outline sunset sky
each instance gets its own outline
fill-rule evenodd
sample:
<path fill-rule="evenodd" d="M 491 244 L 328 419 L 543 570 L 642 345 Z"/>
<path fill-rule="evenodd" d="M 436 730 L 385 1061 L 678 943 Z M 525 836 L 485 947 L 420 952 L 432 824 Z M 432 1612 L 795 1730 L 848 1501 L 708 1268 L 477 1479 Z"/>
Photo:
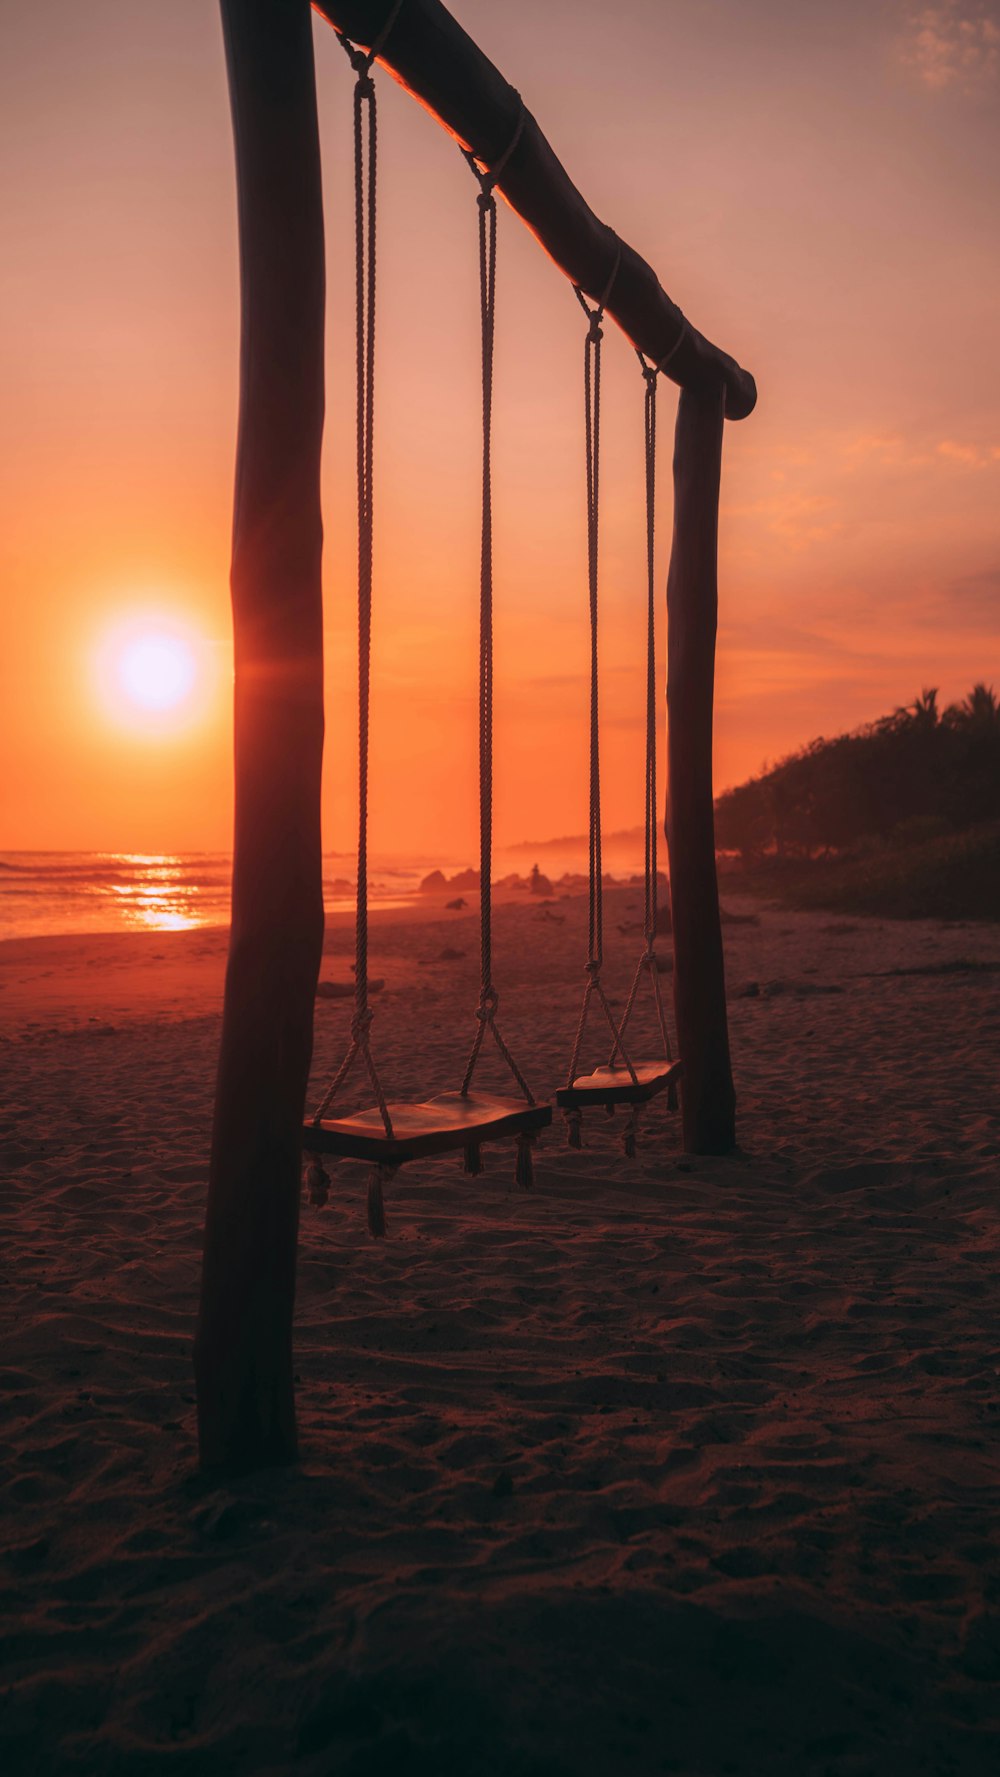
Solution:
<path fill-rule="evenodd" d="M 935 683 L 946 702 L 983 677 L 1000 685 L 1000 5 L 794 0 L 591 0 L 455 0 L 452 11 L 517 87 L 592 206 L 646 257 L 695 324 L 756 374 L 758 411 L 727 431 L 723 486 L 717 772 L 720 790 L 813 735 L 850 728 Z M 1 847 L 225 848 L 231 823 L 228 562 L 237 387 L 238 305 L 233 157 L 220 25 L 212 0 L 152 8 L 136 0 L 6 7 L 0 33 L 0 584 Z M 478 316 L 475 185 L 453 142 L 383 72 L 380 92 L 380 246 L 372 849 L 471 856 L 476 817 L 474 770 L 478 545 Z M 501 843 L 586 830 L 586 606 L 581 365 L 585 324 L 568 285 L 512 214 L 500 211 L 496 416 L 497 826 Z M 327 699 L 325 846 L 352 845 L 355 706 L 350 71 L 329 27 L 316 20 L 329 270 L 325 470 Z M 602 564 L 606 828 L 637 826 L 642 814 L 642 384 L 631 348 L 608 330 Z M 130 636 L 177 637 L 195 661 L 195 682 L 174 715 L 130 702 L 120 662 Z M 672 384 L 660 392 L 660 581 L 667 571 Z"/>

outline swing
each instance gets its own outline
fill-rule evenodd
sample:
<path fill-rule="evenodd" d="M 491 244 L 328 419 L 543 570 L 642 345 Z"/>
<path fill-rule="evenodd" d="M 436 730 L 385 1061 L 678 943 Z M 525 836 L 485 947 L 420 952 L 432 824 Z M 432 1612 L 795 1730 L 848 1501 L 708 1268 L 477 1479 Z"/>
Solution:
<path fill-rule="evenodd" d="M 677 1107 L 676 1084 L 682 1064 L 672 1056 L 656 956 L 657 873 L 655 609 L 654 541 L 655 493 L 656 389 L 658 375 L 681 341 L 655 367 L 637 352 L 645 384 L 644 405 L 647 593 L 644 921 L 644 942 L 620 1025 L 616 1023 L 601 980 L 603 957 L 603 913 L 598 684 L 598 575 L 600 418 L 602 318 L 621 262 L 618 246 L 610 279 L 601 300 L 592 308 L 579 286 L 574 288 L 589 322 L 585 348 L 585 384 L 589 589 L 591 645 L 590 740 L 589 917 L 587 981 L 566 1085 L 556 1093 L 556 1104 L 566 1112 L 569 1145 L 580 1147 L 582 1111 L 602 1102 L 610 1115 L 619 1103 L 632 1107 L 624 1138 L 626 1155 L 634 1156 L 640 1106 L 665 1089 L 671 1109 Z M 664 1057 L 651 1060 L 633 1060 L 626 1046 L 626 1032 L 634 1010 L 643 974 L 650 978 Z M 595 994 L 613 1035 L 609 1060 L 589 1074 L 577 1072 L 589 1014 Z"/>
<path fill-rule="evenodd" d="M 354 121 L 357 274 L 357 453 L 359 549 L 359 828 L 356 924 L 355 1003 L 350 1042 L 344 1061 L 303 1133 L 310 1198 L 319 1206 L 326 1201 L 330 1185 L 320 1155 L 369 1161 L 377 1168 L 368 1191 L 369 1227 L 376 1237 L 386 1233 L 381 1184 L 401 1165 L 414 1159 L 462 1148 L 468 1174 L 480 1172 L 482 1143 L 514 1137 L 517 1142 L 516 1183 L 527 1188 L 532 1182 L 531 1146 L 540 1130 L 551 1123 L 551 1105 L 537 1104 L 497 1025 L 499 997 L 493 981 L 491 892 L 493 693 L 491 443 L 497 204 L 492 189 L 521 136 L 524 118 L 523 106 L 511 144 L 491 171 L 483 171 L 470 153 L 465 155 L 478 180 L 483 416 L 483 493 L 480 591 L 479 728 L 481 989 L 476 1015 L 477 1028 L 461 1088 L 419 1103 L 387 1102 L 371 1050 L 370 1033 L 373 1015 L 368 1003 L 367 942 L 368 931 L 367 854 L 370 649 L 373 545 L 373 379 L 374 371 L 376 108 L 371 68 L 385 33 L 367 54 L 341 40 L 355 70 Z M 522 1097 L 514 1099 L 472 1089 L 473 1076 L 489 1031 Z M 377 1105 L 345 1117 L 326 1115 L 358 1058 L 364 1062 Z M 367 104 L 367 141 L 362 123 Z"/>

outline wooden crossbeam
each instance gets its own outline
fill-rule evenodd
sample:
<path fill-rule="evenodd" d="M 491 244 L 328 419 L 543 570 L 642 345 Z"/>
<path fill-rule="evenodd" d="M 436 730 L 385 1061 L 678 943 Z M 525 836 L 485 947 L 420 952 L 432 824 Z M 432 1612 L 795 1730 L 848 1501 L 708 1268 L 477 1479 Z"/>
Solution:
<path fill-rule="evenodd" d="M 595 299 L 606 289 L 620 247 L 621 260 L 605 310 L 635 346 L 655 364 L 671 353 L 663 372 L 680 388 L 702 393 L 725 387 L 725 417 L 735 420 L 749 416 L 757 400 L 753 375 L 696 330 L 662 288 L 651 266 L 593 212 L 565 170 L 534 117 L 526 111 L 516 146 L 496 186 L 566 276 Z M 438 0 L 404 0 L 377 61 L 487 168 L 496 164 L 512 142 L 521 112 L 521 97 Z M 391 0 L 314 0 L 314 10 L 350 41 L 367 50 L 378 38 L 391 11 Z"/>

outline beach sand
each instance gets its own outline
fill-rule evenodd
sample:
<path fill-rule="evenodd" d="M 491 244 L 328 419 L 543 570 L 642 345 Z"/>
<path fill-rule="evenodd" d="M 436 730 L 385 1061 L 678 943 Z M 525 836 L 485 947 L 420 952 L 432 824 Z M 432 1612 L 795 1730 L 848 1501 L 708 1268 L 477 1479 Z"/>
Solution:
<path fill-rule="evenodd" d="M 374 1244 L 365 1231 L 363 1167 L 339 1166 L 329 1208 L 303 1211 L 296 1341 L 302 1465 L 218 1487 L 196 1474 L 191 1353 L 225 938 L 219 931 L 23 941 L 0 946 L 3 1215 L 3 1679 L 0 1748 L 8 1773 L 334 1773 L 348 1777 L 596 1777 L 619 1772 L 837 1777 L 995 1772 L 1000 1760 L 1000 974 L 951 964 L 1000 964 L 1000 928 L 845 921 L 769 909 L 725 928 L 741 1152 L 725 1161 L 681 1157 L 678 1121 L 660 1100 L 645 1114 L 638 1158 L 622 1157 L 621 1118 L 589 1117 L 582 1152 L 567 1149 L 559 1122 L 536 1151 L 536 1189 L 515 1190 L 511 1148 L 486 1150 L 483 1175 L 467 1179 L 455 1157 L 408 1167 L 388 1193 L 389 1240 Z M 439 903 L 373 917 L 377 1055 L 394 1096 L 456 1087 L 473 1028 L 478 950 L 475 910 L 446 914 Z M 583 985 L 585 902 L 508 899 L 495 916 L 503 1030 L 540 1096 L 562 1083 Z M 640 891 L 608 893 L 608 983 L 619 998 L 639 946 Z M 341 1057 L 351 1009 L 342 999 L 317 1002 L 317 1085 Z M 349 981 L 351 929 L 342 918 L 329 927 L 323 978 Z"/>

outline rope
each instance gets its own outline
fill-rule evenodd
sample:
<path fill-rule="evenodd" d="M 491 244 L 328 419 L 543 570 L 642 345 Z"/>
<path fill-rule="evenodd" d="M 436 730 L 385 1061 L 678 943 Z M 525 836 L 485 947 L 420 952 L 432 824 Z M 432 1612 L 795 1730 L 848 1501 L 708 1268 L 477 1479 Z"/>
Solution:
<path fill-rule="evenodd" d="M 514 134 L 504 153 L 491 170 L 482 170 L 471 151 L 462 150 L 479 184 L 478 215 L 482 363 L 482 505 L 480 583 L 479 702 L 480 894 L 481 983 L 476 1032 L 461 1088 L 462 1095 L 467 1096 L 488 1030 L 528 1105 L 536 1102 L 501 1034 L 496 1019 L 499 998 L 493 980 L 492 935 L 493 698 L 494 677 L 493 632 L 492 429 L 497 227 L 497 214 L 494 185 L 520 139 L 525 113 L 522 101 Z"/>
<path fill-rule="evenodd" d="M 656 705 L 655 656 L 655 476 L 657 371 L 640 358 L 644 383 L 644 435 L 647 581 L 647 658 L 645 812 L 645 890 L 644 933 L 648 950 L 652 952 L 656 931 L 657 901 Z"/>
<path fill-rule="evenodd" d="M 687 334 L 688 326 L 686 318 L 680 310 L 677 310 L 680 320 L 680 330 L 674 343 L 655 365 L 656 373 L 662 372 L 672 360 L 684 342 Z M 645 374 L 645 360 L 641 352 L 638 354 L 643 365 Z"/>
<path fill-rule="evenodd" d="M 648 970 L 651 978 L 658 1023 L 667 1061 L 673 1060 L 655 953 L 658 879 L 657 858 L 655 606 L 655 516 L 656 404 L 657 378 L 665 359 L 653 367 L 637 349 L 644 385 L 644 439 L 647 593 L 645 805 L 644 824 L 644 927 L 645 949 L 639 960 L 608 1066 L 613 1066 L 634 1007 L 643 970 Z"/>
<path fill-rule="evenodd" d="M 521 94 L 515 93 L 518 103 L 518 115 L 512 135 L 506 147 L 492 168 L 488 168 L 472 150 L 463 148 L 462 152 L 479 182 L 483 195 L 489 197 L 497 185 L 503 172 L 519 144 L 527 118 L 527 112 Z"/>
<path fill-rule="evenodd" d="M 378 38 L 368 53 L 356 49 L 344 36 L 339 39 L 357 75 L 353 109 L 355 193 L 357 448 L 358 573 L 359 810 L 355 950 L 355 1005 L 349 1049 L 335 1078 L 313 1116 L 313 1123 L 320 1122 L 359 1057 L 365 1063 L 387 1138 L 393 1138 L 391 1117 L 369 1043 L 373 1016 L 368 1001 L 368 813 L 371 624 L 373 564 L 373 441 L 375 334 L 377 121 L 375 89 L 370 70 L 400 10 L 402 0 L 396 1 Z"/>
<path fill-rule="evenodd" d="M 590 631 L 589 834 L 589 888 L 587 981 L 566 1084 L 573 1087 L 592 1000 L 596 993 L 616 1044 L 611 1059 L 620 1051 L 634 1085 L 638 1082 L 635 1070 L 624 1046 L 600 978 L 603 961 L 603 884 L 600 783 L 599 676 L 598 628 L 601 377 L 602 324 L 605 306 L 613 288 L 621 262 L 621 247 L 615 236 L 615 256 L 610 276 L 600 300 L 592 307 L 580 286 L 573 289 L 589 321 L 585 343 L 584 368 L 588 576 Z"/>
<path fill-rule="evenodd" d="M 368 76 L 374 63 L 382 51 L 393 29 L 405 0 L 394 0 L 380 31 L 367 51 L 359 50 L 345 34 L 338 33 L 337 38 L 359 77 Z"/>

